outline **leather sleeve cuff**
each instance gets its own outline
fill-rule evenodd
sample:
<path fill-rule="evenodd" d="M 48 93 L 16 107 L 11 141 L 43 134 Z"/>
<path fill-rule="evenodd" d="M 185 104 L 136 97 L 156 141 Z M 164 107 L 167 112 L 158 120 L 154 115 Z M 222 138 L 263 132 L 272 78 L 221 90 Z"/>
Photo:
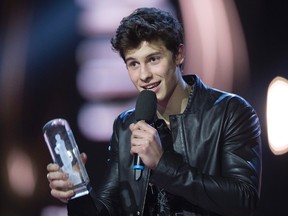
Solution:
<path fill-rule="evenodd" d="M 68 202 L 67 208 L 68 212 L 68 216 L 86 216 L 90 215 L 94 213 L 96 215 L 97 210 L 95 205 L 90 194 L 84 196 L 70 200 Z"/>

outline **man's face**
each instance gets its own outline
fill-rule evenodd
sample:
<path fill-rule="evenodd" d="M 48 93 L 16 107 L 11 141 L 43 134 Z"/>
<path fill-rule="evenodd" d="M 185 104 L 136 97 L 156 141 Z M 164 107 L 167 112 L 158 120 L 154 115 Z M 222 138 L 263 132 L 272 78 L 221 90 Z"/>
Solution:
<path fill-rule="evenodd" d="M 131 80 L 135 86 L 139 91 L 145 90 L 150 90 L 156 93 L 157 98 L 159 103 L 168 101 L 176 86 L 178 82 L 181 77 L 181 73 L 176 68 L 177 64 L 180 64 L 183 59 L 181 54 L 177 54 L 176 59 L 173 59 L 173 54 L 164 45 L 162 41 L 156 41 L 149 43 L 145 41 L 140 44 L 139 48 L 128 50 L 125 54 L 125 60 L 126 64 L 129 74 Z"/>

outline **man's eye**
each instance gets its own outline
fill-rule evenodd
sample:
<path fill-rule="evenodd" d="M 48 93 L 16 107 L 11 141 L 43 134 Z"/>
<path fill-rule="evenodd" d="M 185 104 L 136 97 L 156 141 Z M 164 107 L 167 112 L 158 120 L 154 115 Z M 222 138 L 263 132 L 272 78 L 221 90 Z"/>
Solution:
<path fill-rule="evenodd" d="M 156 57 L 151 57 L 150 60 L 151 63 L 158 63 L 160 59 L 160 57 L 158 56 L 154 56 Z"/>
<path fill-rule="evenodd" d="M 128 67 L 134 69 L 138 67 L 138 63 L 136 62 L 130 62 L 129 64 L 128 62 Z"/>

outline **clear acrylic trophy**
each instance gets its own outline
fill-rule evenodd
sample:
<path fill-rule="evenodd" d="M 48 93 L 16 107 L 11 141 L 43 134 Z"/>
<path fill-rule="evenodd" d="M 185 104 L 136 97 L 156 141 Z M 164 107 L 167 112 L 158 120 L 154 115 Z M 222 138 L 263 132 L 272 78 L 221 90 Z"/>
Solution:
<path fill-rule="evenodd" d="M 54 163 L 58 164 L 63 172 L 69 174 L 69 181 L 73 183 L 73 190 L 75 191 L 75 195 L 70 199 L 72 199 L 86 195 L 88 192 L 87 186 L 89 182 L 89 178 L 87 172 L 83 163 L 80 157 L 80 154 L 72 132 L 68 122 L 64 119 L 59 118 L 47 122 L 43 128 L 44 138 L 46 143 L 48 147 Z"/>

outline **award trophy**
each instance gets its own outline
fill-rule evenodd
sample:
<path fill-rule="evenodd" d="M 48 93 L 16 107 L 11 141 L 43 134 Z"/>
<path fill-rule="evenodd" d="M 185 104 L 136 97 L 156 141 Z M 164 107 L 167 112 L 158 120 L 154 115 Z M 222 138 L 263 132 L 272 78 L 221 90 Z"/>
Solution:
<path fill-rule="evenodd" d="M 80 157 L 80 154 L 72 132 L 68 123 L 65 119 L 55 119 L 46 123 L 43 129 L 44 138 L 49 150 L 53 160 L 53 162 L 58 164 L 63 172 L 68 174 L 69 176 L 68 180 L 73 183 L 73 190 L 75 191 L 75 195 L 71 199 L 83 196 L 89 193 L 87 187 L 89 182 L 89 178 L 87 172 L 83 163 Z"/>

